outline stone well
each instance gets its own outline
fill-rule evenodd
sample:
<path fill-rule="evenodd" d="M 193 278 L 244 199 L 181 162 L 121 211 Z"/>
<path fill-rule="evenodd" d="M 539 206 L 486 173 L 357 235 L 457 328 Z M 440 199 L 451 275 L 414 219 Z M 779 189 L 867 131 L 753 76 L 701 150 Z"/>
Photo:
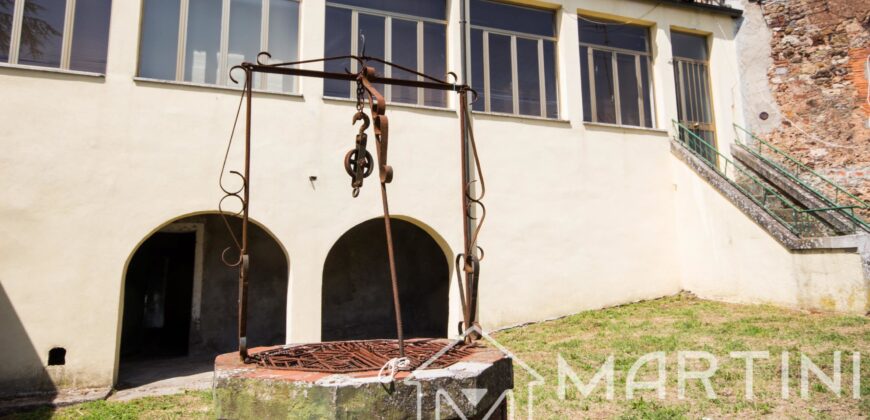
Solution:
<path fill-rule="evenodd" d="M 217 417 L 224 419 L 274 419 L 281 418 L 304 419 L 398 419 L 435 418 L 438 410 L 442 419 L 461 418 L 456 409 L 466 418 L 484 418 L 497 419 L 506 418 L 506 391 L 513 388 L 513 369 L 511 359 L 497 349 L 479 346 L 472 347 L 470 353 L 449 366 L 431 369 L 426 367 L 399 372 L 391 382 L 386 378 L 379 378 L 377 370 L 341 374 L 322 372 L 268 368 L 255 364 L 243 363 L 236 352 L 217 356 L 215 363 L 214 392 Z M 282 346 L 252 349 L 251 354 Z M 447 340 L 436 340 L 448 348 L 454 342 Z"/>

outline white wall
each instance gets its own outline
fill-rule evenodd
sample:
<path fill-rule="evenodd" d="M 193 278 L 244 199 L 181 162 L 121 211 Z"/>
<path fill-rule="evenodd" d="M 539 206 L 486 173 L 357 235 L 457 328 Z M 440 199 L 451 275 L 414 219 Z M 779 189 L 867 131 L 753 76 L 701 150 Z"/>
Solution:
<path fill-rule="evenodd" d="M 173 219 L 195 212 L 214 211 L 221 196 L 217 181 L 224 149 L 238 101 L 238 91 L 134 80 L 138 39 L 139 1 L 115 1 L 113 7 L 106 78 L 0 68 L 0 143 L 0 178 L 7 180 L 0 204 L 0 283 L 19 321 L 2 319 L 3 329 L 19 328 L 28 340 L 0 344 L 0 379 L 41 374 L 49 348 L 60 345 L 68 349 L 63 386 L 106 386 L 116 373 L 124 270 L 129 257 L 145 237 Z M 712 74 L 720 141 L 728 142 L 731 123 L 741 112 L 731 18 L 644 1 L 568 0 L 561 2 L 559 34 L 559 86 L 562 120 L 551 121 L 476 114 L 475 129 L 488 188 L 485 200 L 489 213 L 479 241 L 487 251 L 482 266 L 480 319 L 488 329 L 675 293 L 708 278 L 685 262 L 684 250 L 699 239 L 685 234 L 683 217 L 706 215 L 707 209 L 687 201 L 677 184 L 692 182 L 690 174 L 675 174 L 666 131 L 604 127 L 582 124 L 576 14 L 578 9 L 621 16 L 653 25 L 655 105 L 658 127 L 666 130 L 676 113 L 668 31 L 674 26 L 712 34 Z M 369 178 L 358 199 L 352 199 L 341 161 L 357 130 L 350 123 L 354 104 L 321 98 L 322 80 L 304 79 L 300 96 L 255 94 L 250 214 L 279 239 L 291 258 L 287 340 L 299 342 L 319 340 L 322 266 L 328 251 L 341 234 L 357 224 L 381 214 L 376 177 Z M 455 252 L 461 249 L 459 124 L 456 111 L 390 106 L 390 161 L 396 176 L 389 188 L 391 212 L 423 222 Z M 323 56 L 324 1 L 302 0 L 301 57 Z M 459 72 L 458 1 L 452 0 L 449 21 L 449 69 Z M 452 285 L 450 332 L 461 318 L 456 287 Z M 241 136 L 231 152 L 230 168 L 241 168 Z"/>
<path fill-rule="evenodd" d="M 681 255 L 680 262 L 684 288 L 703 298 L 742 303 L 766 303 L 798 309 L 846 312 L 862 315 L 870 309 L 870 281 L 863 272 L 861 256 L 855 249 L 791 251 L 777 241 L 751 219 L 747 217 L 732 203 L 693 172 L 686 164 L 674 157 L 672 161 L 676 191 L 677 249 Z"/>

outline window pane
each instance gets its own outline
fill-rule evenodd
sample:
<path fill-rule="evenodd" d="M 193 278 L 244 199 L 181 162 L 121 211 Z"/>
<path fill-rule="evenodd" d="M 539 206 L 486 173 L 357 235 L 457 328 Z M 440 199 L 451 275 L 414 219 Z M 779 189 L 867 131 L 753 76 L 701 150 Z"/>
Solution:
<path fill-rule="evenodd" d="M 589 71 L 589 60 L 588 56 L 589 52 L 589 48 L 581 45 L 580 50 L 580 61 L 581 83 L 582 97 L 583 117 L 584 121 L 593 122 L 593 114 L 591 106 L 591 97 Z"/>
<path fill-rule="evenodd" d="M 269 51 L 272 56 L 272 63 L 298 61 L 298 41 L 299 3 L 293 0 L 270 0 L 269 7 L 269 32 L 268 37 Z M 272 74 L 266 74 L 266 90 L 281 92 L 296 92 L 295 84 L 297 79 L 293 76 Z"/>
<path fill-rule="evenodd" d="M 101 73 L 105 72 L 108 41 L 111 4 L 111 0 L 85 0 L 76 2 L 70 62 L 70 69 Z"/>
<path fill-rule="evenodd" d="M 698 86 L 701 112 L 700 113 L 700 121 L 707 123 L 712 123 L 713 119 L 711 107 L 711 101 L 709 95 L 709 90 L 707 69 L 706 65 L 699 64 L 697 65 L 698 71 Z"/>
<path fill-rule="evenodd" d="M 555 13 L 552 11 L 512 5 L 482 0 L 471 0 L 470 6 L 471 24 L 486 27 L 551 37 L 555 36 Z"/>
<path fill-rule="evenodd" d="M 686 116 L 684 112 L 685 108 L 684 96 L 682 92 L 685 88 L 681 85 L 683 69 L 682 71 L 682 62 L 674 62 L 674 71 L 678 113 L 678 119 L 685 122 Z"/>
<path fill-rule="evenodd" d="M 218 81 L 219 66 L 219 56 L 221 21 L 221 2 L 210 0 L 190 0 L 189 6 L 184 80 L 196 83 L 214 84 Z"/>
<path fill-rule="evenodd" d="M 511 37 L 499 35 L 489 33 L 489 65 L 490 93 L 490 112 L 513 113 L 513 102 L 512 100 L 513 88 L 511 56 Z"/>
<path fill-rule="evenodd" d="M 8 60 L 10 39 L 11 35 L 12 19 L 14 4 L 14 0 L 0 0 L 0 62 L 7 62 Z"/>
<path fill-rule="evenodd" d="M 412 69 L 418 69 L 417 56 L 417 22 L 393 18 L 392 21 L 392 31 L 391 35 L 392 39 L 392 56 L 391 61 L 396 64 Z M 391 100 L 396 102 L 417 104 L 417 99 L 418 89 L 413 87 L 399 86 L 391 86 Z M 417 75 L 405 71 L 395 67 L 392 67 L 392 77 L 402 79 L 417 80 Z"/>
<path fill-rule="evenodd" d="M 643 101 L 645 121 L 644 122 L 646 127 L 654 127 L 654 121 L 655 117 L 652 112 L 652 88 L 650 82 L 650 75 L 649 71 L 650 61 L 649 57 L 641 57 L 641 77 L 643 92 Z"/>
<path fill-rule="evenodd" d="M 176 71 L 179 15 L 180 11 L 179 0 L 146 0 L 143 7 L 142 30 L 140 45 L 139 70 L 138 75 L 143 77 L 167 80 L 176 80 Z"/>
<path fill-rule="evenodd" d="M 442 20 L 446 20 L 447 17 L 446 0 L 329 0 L 330 2 L 335 3 L 403 14 Z"/>
<path fill-rule="evenodd" d="M 485 111 L 486 96 L 484 78 L 483 49 L 483 32 L 478 29 L 471 29 L 470 33 L 471 55 L 471 86 L 478 94 L 477 100 L 473 104 L 473 110 L 480 111 Z"/>
<path fill-rule="evenodd" d="M 545 86 L 546 100 L 546 116 L 549 118 L 558 118 L 559 114 L 558 100 L 557 83 L 556 61 L 555 42 L 549 41 L 543 41 Z"/>
<path fill-rule="evenodd" d="M 446 79 L 446 26 L 442 24 L 427 23 L 424 26 L 424 73 L 440 79 Z M 447 92 L 438 90 L 425 89 L 424 92 L 425 105 L 430 106 L 447 107 Z"/>
<path fill-rule="evenodd" d="M 639 95 L 638 87 L 637 68 L 635 61 L 635 56 L 626 54 L 617 54 L 617 68 L 620 98 L 620 106 L 621 124 L 625 125 L 640 126 L 640 109 L 638 101 Z"/>
<path fill-rule="evenodd" d="M 707 42 L 706 37 L 702 36 L 672 31 L 671 34 L 672 47 L 674 56 L 699 60 L 703 61 L 707 61 Z"/>
<path fill-rule="evenodd" d="M 26 0 L 24 4 L 24 14 L 21 32 L 20 51 L 18 60 L 19 64 L 53 67 L 60 67 L 62 41 L 64 26 L 66 1 L 53 0 Z"/>
<path fill-rule="evenodd" d="M 519 108 L 519 113 L 525 115 L 541 116 L 540 79 L 538 52 L 538 42 L 535 40 L 516 38 L 517 48 L 518 86 Z"/>
<path fill-rule="evenodd" d="M 581 42 L 592 44 L 632 50 L 643 52 L 648 52 L 649 45 L 648 38 L 648 29 L 645 27 L 630 25 L 619 23 L 611 23 L 597 18 L 592 19 L 579 16 L 579 36 Z"/>
<path fill-rule="evenodd" d="M 328 57 L 351 55 L 351 11 L 346 9 L 341 9 L 327 6 L 326 11 L 325 42 L 325 56 Z M 325 79 L 324 82 L 324 96 L 341 97 L 350 97 L 350 83 L 346 81 L 334 80 Z M 324 63 L 325 71 L 332 72 L 343 72 L 351 69 L 351 65 L 350 60 L 331 60 Z"/>
<path fill-rule="evenodd" d="M 611 52 L 600 51 L 594 50 L 593 55 L 595 94 L 596 94 L 595 101 L 597 113 L 597 122 L 608 123 L 616 123 L 614 84 L 613 77 L 612 56 Z"/>
<path fill-rule="evenodd" d="M 362 55 L 384 59 L 385 55 L 385 18 L 381 16 L 367 15 L 359 12 L 358 17 L 359 36 L 358 37 L 359 55 Z M 384 64 L 370 60 L 369 66 L 375 68 L 377 74 L 382 76 L 384 73 Z M 383 84 L 377 83 L 372 86 L 382 94 L 384 93 L 384 88 Z"/>
<path fill-rule="evenodd" d="M 230 0 L 229 35 L 226 66 L 222 73 L 227 74 L 231 68 L 244 62 L 256 62 L 256 57 L 260 49 L 262 6 L 262 0 Z M 253 88 L 260 88 L 260 78 L 255 76 Z M 226 84 L 240 86 L 227 77 Z M 244 77 L 235 77 L 240 83 L 244 83 Z M 241 75 L 241 71 L 236 71 Z"/>

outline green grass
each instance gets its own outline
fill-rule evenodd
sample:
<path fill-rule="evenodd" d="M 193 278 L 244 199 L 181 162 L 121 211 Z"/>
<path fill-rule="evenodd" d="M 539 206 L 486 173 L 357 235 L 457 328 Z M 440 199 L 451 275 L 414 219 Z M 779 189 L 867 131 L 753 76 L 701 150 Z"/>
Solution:
<path fill-rule="evenodd" d="M 544 377 L 545 383 L 534 388 L 535 418 L 612 418 L 639 419 L 722 418 L 754 418 L 768 416 L 779 418 L 870 418 L 870 317 L 806 313 L 762 305 L 736 305 L 700 300 L 687 295 L 672 297 L 579 314 L 554 321 L 498 332 L 492 336 Z M 719 366 L 711 381 L 718 398 L 707 400 L 703 385 L 697 380 L 687 380 L 685 400 L 677 397 L 677 351 L 707 351 L 718 359 Z M 633 400 L 626 399 L 626 379 L 628 371 L 640 356 L 655 351 L 666 352 L 666 397 L 660 400 L 655 390 L 637 390 Z M 615 398 L 606 399 L 604 381 L 586 398 L 568 380 L 566 399 L 559 399 L 557 355 L 561 355 L 582 382 L 588 383 L 610 354 L 614 356 Z M 833 353 L 841 350 L 842 393 L 839 398 L 810 374 L 809 399 L 800 398 L 800 352 L 804 353 L 828 375 L 833 372 Z M 754 400 L 745 400 L 745 365 L 743 359 L 733 359 L 728 355 L 734 351 L 769 351 L 770 359 L 754 361 Z M 532 378 L 515 366 L 515 393 L 518 409 L 524 412 L 527 402 L 526 386 Z M 784 400 L 780 395 L 782 351 L 790 351 L 790 399 Z M 852 354 L 861 351 L 861 400 L 852 399 Z M 654 380 L 657 373 L 654 362 L 638 370 L 638 380 Z M 686 370 L 705 370 L 706 362 L 688 361 Z"/>
<path fill-rule="evenodd" d="M 492 336 L 542 375 L 546 383 L 534 387 L 535 419 L 594 418 L 645 419 L 718 418 L 802 418 L 835 419 L 870 418 L 870 317 L 797 312 L 768 306 L 736 305 L 699 300 L 689 296 L 681 295 L 662 299 L 583 313 L 557 320 L 499 332 Z M 143 419 L 212 418 L 214 414 L 210 392 L 189 392 L 182 395 L 148 398 L 122 403 L 100 401 L 53 410 L 49 409 L 14 415 L 6 419 Z M 685 400 L 677 397 L 677 351 L 707 351 L 718 358 L 719 368 L 711 380 L 718 398 L 707 400 L 702 384 L 696 380 L 687 381 Z M 633 400 L 626 399 L 625 384 L 628 370 L 641 355 L 656 351 L 666 352 L 666 397 L 660 400 L 654 390 L 637 390 Z M 605 398 L 604 381 L 586 398 L 569 381 L 565 400 L 559 398 L 557 355 L 561 355 L 582 382 L 588 382 L 610 354 L 614 356 L 614 399 Z M 811 376 L 809 399 L 800 398 L 800 351 L 827 373 L 832 373 L 834 350 L 841 351 L 842 393 L 839 398 Z M 769 351 L 770 360 L 755 360 L 755 399 L 744 399 L 744 361 L 728 357 L 731 351 Z M 526 418 L 527 386 L 532 378 L 515 364 L 515 390 L 517 418 Z M 790 398 L 785 400 L 780 397 L 780 353 L 790 351 Z M 861 367 L 861 399 L 852 399 L 852 351 L 863 351 Z M 657 374 L 653 365 L 639 369 L 638 380 L 651 380 Z M 707 364 L 689 362 L 688 369 L 704 370 Z"/>
<path fill-rule="evenodd" d="M 76 419 L 98 420 L 109 419 L 129 420 L 136 419 L 210 419 L 214 417 L 211 391 L 189 391 L 183 394 L 167 396 L 143 398 L 126 402 L 95 401 L 57 409 L 44 408 L 34 411 L 7 416 L 2 420 L 32 420 L 55 419 L 59 420 Z"/>

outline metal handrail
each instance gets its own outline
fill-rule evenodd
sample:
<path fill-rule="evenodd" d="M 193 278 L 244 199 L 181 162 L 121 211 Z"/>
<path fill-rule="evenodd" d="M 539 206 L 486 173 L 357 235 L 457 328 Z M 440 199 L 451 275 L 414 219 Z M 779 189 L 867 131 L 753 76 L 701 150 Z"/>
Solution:
<path fill-rule="evenodd" d="M 751 132 L 737 124 L 733 124 L 736 136 L 735 141 L 755 156 L 774 167 L 781 173 L 815 195 L 820 199 L 830 205 L 829 209 L 838 211 L 866 230 L 870 231 L 870 223 L 855 215 L 855 209 L 870 209 L 870 204 L 857 197 L 838 184 L 810 168 L 787 153 L 766 141 L 756 136 Z M 799 177 L 800 173 L 796 174 L 784 167 L 779 163 L 764 155 L 762 151 L 762 146 L 797 166 L 802 172 L 807 173 L 833 189 L 835 193 L 833 199 Z M 756 142 L 757 150 L 746 142 L 741 140 L 740 131 L 748 135 Z M 840 200 L 841 194 L 849 198 L 851 203 L 845 203 Z"/>
<path fill-rule="evenodd" d="M 672 120 L 677 134 L 677 140 L 693 154 L 698 157 L 756 204 L 763 208 L 766 212 L 796 235 L 801 236 L 806 232 L 807 225 L 811 223 L 810 214 L 814 212 L 827 211 L 831 209 L 801 209 L 774 189 L 751 173 L 738 165 L 712 145 L 676 120 Z M 757 198 L 737 182 L 728 176 L 728 169 L 729 165 L 764 191 L 762 199 Z M 725 167 L 721 169 L 718 164 L 712 161 L 704 154 L 687 145 L 679 134 L 681 131 L 685 132 L 711 152 L 719 160 L 725 163 Z M 769 197 L 779 201 L 786 209 L 791 211 L 792 216 L 789 222 L 772 210 L 768 203 Z M 797 220 L 799 216 L 804 216 L 802 221 Z"/>

